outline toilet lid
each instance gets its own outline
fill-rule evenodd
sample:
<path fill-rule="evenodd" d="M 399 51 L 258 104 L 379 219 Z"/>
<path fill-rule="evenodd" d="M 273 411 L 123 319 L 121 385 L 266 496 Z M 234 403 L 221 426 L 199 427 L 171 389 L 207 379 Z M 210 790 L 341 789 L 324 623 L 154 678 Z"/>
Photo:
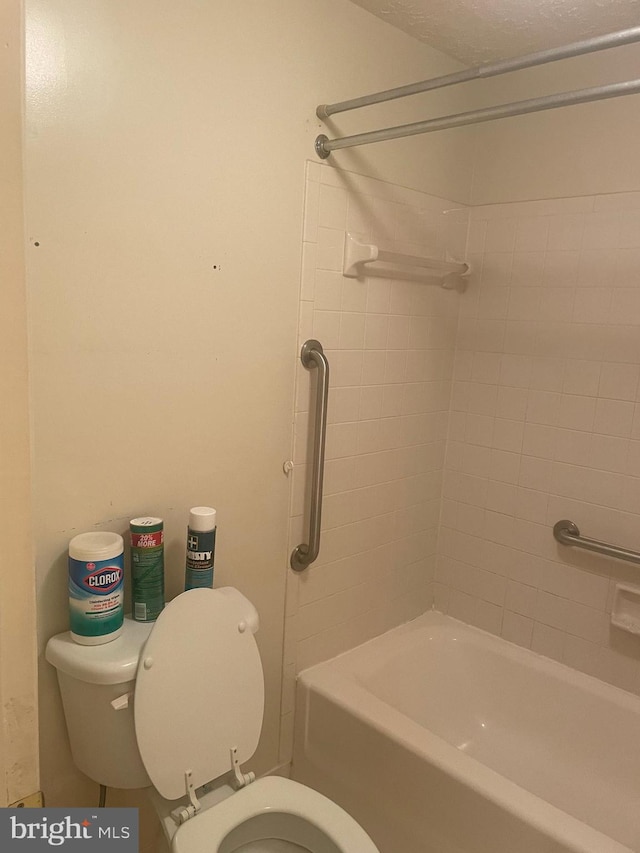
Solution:
<path fill-rule="evenodd" d="M 171 800 L 181 797 L 186 793 L 185 772 L 191 771 L 192 785 L 196 788 L 232 770 L 230 750 L 237 747 L 237 759 L 241 764 L 254 754 L 261 731 L 264 703 L 264 687 L 262 665 L 252 631 L 245 621 L 246 615 L 238 603 L 216 590 L 194 589 L 182 594 L 168 604 L 160 615 L 142 651 L 136 681 L 134 712 L 136 736 L 143 763 L 152 782 L 162 796 Z"/>

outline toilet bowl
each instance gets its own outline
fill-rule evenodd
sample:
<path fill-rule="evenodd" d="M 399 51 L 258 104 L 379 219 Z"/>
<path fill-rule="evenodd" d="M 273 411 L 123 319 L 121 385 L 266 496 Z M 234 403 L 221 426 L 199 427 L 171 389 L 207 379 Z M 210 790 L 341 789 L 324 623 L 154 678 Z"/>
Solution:
<path fill-rule="evenodd" d="M 379 853 L 365 831 L 339 805 L 301 784 L 282 777 L 259 778 L 240 768 L 255 752 L 261 732 L 264 703 L 263 670 L 254 636 L 260 622 L 254 606 L 233 587 L 217 589 L 196 589 L 183 593 L 167 605 L 155 623 L 137 623 L 127 617 L 121 637 L 100 646 L 82 646 L 74 643 L 68 632 L 49 639 L 45 658 L 56 667 L 74 762 L 87 776 L 107 787 L 134 788 L 153 786 L 154 802 L 173 853 Z"/>
<path fill-rule="evenodd" d="M 205 849 L 218 853 L 257 852 L 271 853 L 308 851 L 326 853 L 341 853 L 345 851 L 367 853 L 376 849 L 362 828 L 342 809 L 329 799 L 302 785 L 285 778 L 272 776 L 261 778 L 202 814 L 200 819 L 187 822 L 177 834 L 173 848 L 176 853 L 190 853 L 194 850 Z"/>

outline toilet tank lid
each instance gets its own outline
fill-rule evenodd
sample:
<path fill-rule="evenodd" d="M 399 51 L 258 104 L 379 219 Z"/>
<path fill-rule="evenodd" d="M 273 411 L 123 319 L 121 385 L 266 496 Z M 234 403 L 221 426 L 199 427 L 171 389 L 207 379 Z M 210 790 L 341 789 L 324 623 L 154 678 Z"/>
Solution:
<path fill-rule="evenodd" d="M 103 685 L 124 683 L 135 680 L 140 654 L 153 627 L 153 622 L 148 623 L 136 622 L 131 617 L 125 616 L 122 634 L 114 640 L 100 645 L 84 646 L 77 643 L 71 638 L 70 632 L 61 633 L 53 637 L 48 641 L 45 654 L 46 660 L 60 671 L 81 681 L 89 683 Z"/>

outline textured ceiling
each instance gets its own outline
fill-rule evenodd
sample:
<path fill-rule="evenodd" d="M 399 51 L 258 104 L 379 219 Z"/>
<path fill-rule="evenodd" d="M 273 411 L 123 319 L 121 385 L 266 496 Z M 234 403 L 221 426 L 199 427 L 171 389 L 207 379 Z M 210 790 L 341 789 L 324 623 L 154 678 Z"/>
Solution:
<path fill-rule="evenodd" d="M 351 0 L 385 21 L 470 66 L 493 60 L 515 56 L 639 25 L 640 21 L 640 0 Z"/>

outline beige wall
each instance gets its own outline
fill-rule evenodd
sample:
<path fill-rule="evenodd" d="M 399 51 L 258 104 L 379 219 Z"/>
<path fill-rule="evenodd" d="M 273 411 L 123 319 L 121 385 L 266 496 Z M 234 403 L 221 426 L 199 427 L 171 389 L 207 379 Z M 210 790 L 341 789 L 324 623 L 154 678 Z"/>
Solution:
<path fill-rule="evenodd" d="M 478 204 L 611 193 L 640 189 L 640 160 L 637 156 L 637 141 L 640 130 L 640 94 L 491 122 L 477 127 L 472 204 Z M 636 79 L 640 52 L 639 44 L 622 47 L 478 82 L 469 86 L 469 91 L 481 106 L 485 106 Z"/>
<path fill-rule="evenodd" d="M 163 516 L 166 522 L 168 595 L 181 591 L 185 524 L 189 505 L 207 503 L 219 508 L 217 584 L 234 584 L 254 601 L 261 615 L 260 646 L 268 684 L 264 736 L 253 766 L 260 772 L 278 763 L 283 622 L 287 563 L 288 482 L 281 465 L 292 455 L 292 424 L 305 164 L 321 126 L 313 114 L 317 102 L 393 85 L 457 66 L 342 0 L 321 4 L 289 0 L 249 3 L 29 1 L 28 232 L 34 433 L 35 507 L 39 520 L 37 564 L 41 647 L 49 636 L 67 628 L 66 549 L 71 535 L 98 527 L 124 532 L 129 518 L 143 513 Z M 402 157 L 392 144 L 374 147 L 335 160 L 404 185 L 430 185 L 439 195 L 465 200 L 472 168 L 464 133 L 425 144 L 407 140 Z M 43 661 L 41 675 L 43 785 L 52 804 L 94 802 L 97 791 L 76 773 L 70 760 L 54 673 Z M 415 106 L 399 105 L 394 115 L 418 118 Z M 335 122 L 344 133 L 354 120 Z"/>
<path fill-rule="evenodd" d="M 4 806 L 38 790 L 38 778 L 34 588 L 34 579 L 29 512 L 29 442 L 27 348 L 24 257 L 22 163 L 22 3 L 8 0 L 0 5 L 0 30 L 3 46 L 0 56 L 0 98 L 3 119 L 0 125 L 0 194 L 0 281 L 2 288 L 2 307 L 0 319 L 0 538 L 3 544 L 0 553 L 0 698 L 2 713 L 0 732 L 0 806 Z"/>

